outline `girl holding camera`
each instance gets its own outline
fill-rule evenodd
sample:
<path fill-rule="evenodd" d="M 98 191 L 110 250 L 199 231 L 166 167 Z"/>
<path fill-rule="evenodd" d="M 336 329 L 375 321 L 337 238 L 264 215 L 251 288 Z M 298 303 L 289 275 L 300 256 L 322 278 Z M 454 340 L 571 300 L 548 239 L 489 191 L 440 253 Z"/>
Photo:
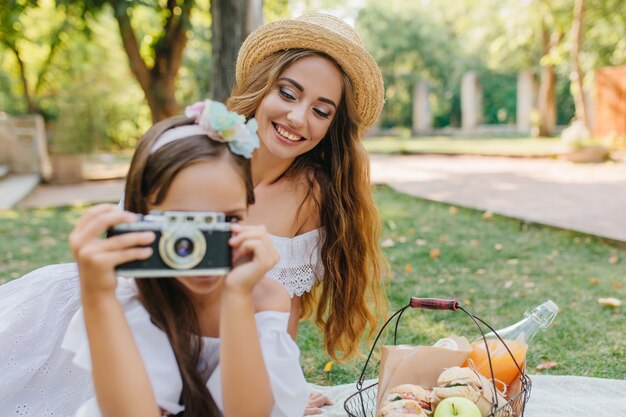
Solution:
<path fill-rule="evenodd" d="M 150 211 L 216 211 L 237 222 L 246 220 L 247 205 L 254 202 L 249 159 L 258 137 L 243 122 L 219 103 L 207 101 L 192 125 L 187 117 L 178 117 L 160 122 L 145 134 L 133 158 L 126 186 L 125 212 L 112 205 L 98 205 L 87 210 L 70 236 L 70 244 L 80 275 L 82 307 L 70 323 L 62 346 L 74 354 L 73 363 L 86 370 L 91 370 L 97 402 L 92 398 L 83 404 L 77 414 L 84 416 L 141 417 L 184 412 L 183 416 L 297 416 L 303 413 L 308 391 L 299 363 L 299 350 L 287 332 L 290 305 L 288 293 L 280 283 L 265 277 L 266 272 L 279 260 L 279 255 L 264 227 L 232 224 L 232 235 L 228 242 L 232 249 L 234 266 L 226 276 L 185 276 L 174 278 L 139 278 L 132 280 L 117 277 L 115 267 L 125 262 L 163 256 L 150 248 L 155 238 L 154 232 L 130 232 L 103 239 L 99 237 L 111 227 L 136 220 L 136 214 Z M 207 248 L 214 244 L 207 233 Z"/>

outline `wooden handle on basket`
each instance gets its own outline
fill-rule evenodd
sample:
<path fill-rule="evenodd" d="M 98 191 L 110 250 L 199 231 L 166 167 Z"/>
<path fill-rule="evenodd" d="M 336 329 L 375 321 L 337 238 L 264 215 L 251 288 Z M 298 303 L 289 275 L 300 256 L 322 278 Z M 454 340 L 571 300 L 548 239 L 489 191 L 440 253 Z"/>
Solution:
<path fill-rule="evenodd" d="M 410 297 L 410 306 L 413 308 L 419 308 L 435 310 L 448 310 L 455 311 L 459 309 L 458 300 L 450 300 L 430 298 L 426 298 Z"/>

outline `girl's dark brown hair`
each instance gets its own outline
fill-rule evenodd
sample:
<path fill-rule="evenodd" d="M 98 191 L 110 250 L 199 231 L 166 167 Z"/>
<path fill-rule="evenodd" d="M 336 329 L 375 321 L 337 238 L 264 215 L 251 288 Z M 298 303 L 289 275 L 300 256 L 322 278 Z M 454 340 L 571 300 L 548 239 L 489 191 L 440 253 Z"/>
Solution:
<path fill-rule="evenodd" d="M 127 178 L 125 193 L 125 209 L 132 212 L 146 214 L 150 206 L 162 202 L 175 176 L 183 169 L 196 162 L 220 158 L 230 158 L 240 173 L 246 187 L 248 204 L 254 203 L 254 197 L 250 166 L 250 160 L 230 152 L 227 145 L 210 139 L 205 136 L 194 136 L 177 140 L 162 147 L 152 154 L 149 153 L 157 139 L 166 131 L 175 127 L 192 124 L 194 120 L 184 117 L 175 117 L 159 122 L 146 132 L 141 139 L 133 158 Z M 184 417 L 220 416 L 219 412 L 205 384 L 206 375 L 198 370 L 202 348 L 202 342 L 198 319 L 191 296 L 183 285 L 173 279 L 141 279 L 136 281 L 141 302 L 149 313 L 153 322 L 167 334 L 177 360 L 183 382 L 181 400 L 185 407 Z M 206 181 L 219 181 L 219 178 L 206 178 Z"/>
<path fill-rule="evenodd" d="M 343 353 L 344 360 L 358 353 L 362 333 L 369 327 L 368 340 L 373 336 L 379 318 L 386 314 L 387 304 L 382 283 L 389 270 L 379 247 L 380 221 L 372 196 L 369 173 L 369 159 L 360 139 L 359 133 L 361 121 L 356 110 L 351 80 L 332 58 L 322 53 L 306 49 L 293 49 L 273 54 L 252 68 L 242 84 L 236 86 L 227 104 L 229 109 L 252 118 L 264 97 L 272 91 L 279 76 L 297 60 L 312 56 L 321 56 L 336 64 L 342 75 L 343 91 L 341 101 L 334 119 L 326 135 L 316 147 L 298 157 L 284 175 L 299 178 L 305 178 L 308 182 L 308 198 L 313 198 L 319 209 L 320 220 L 325 236 L 321 251 L 321 257 L 324 268 L 324 276 L 317 280 L 313 291 L 302 296 L 302 317 L 314 313 L 316 324 L 323 330 L 325 350 L 334 359 L 338 359 L 337 350 Z M 314 190 L 320 190 L 318 199 Z"/>

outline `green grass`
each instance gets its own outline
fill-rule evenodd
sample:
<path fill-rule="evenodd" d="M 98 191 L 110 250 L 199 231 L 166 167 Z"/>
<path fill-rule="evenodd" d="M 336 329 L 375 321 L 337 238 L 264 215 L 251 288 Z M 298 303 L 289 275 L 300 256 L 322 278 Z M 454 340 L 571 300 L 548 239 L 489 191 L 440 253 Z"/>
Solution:
<path fill-rule="evenodd" d="M 377 204 L 384 220 L 384 239 L 391 239 L 396 246 L 384 249 L 394 273 L 387 290 L 391 313 L 408 302 L 410 296 L 449 298 L 458 298 L 465 307 L 498 329 L 522 319 L 524 312 L 548 299 L 554 300 L 561 309 L 552 327 L 535 339 L 530 347 L 528 363 L 529 373 L 589 376 L 622 379 L 626 377 L 626 316 L 623 306 L 616 308 L 605 307 L 596 302 L 599 297 L 614 297 L 626 302 L 626 251 L 594 237 L 547 227 L 525 224 L 515 220 L 496 216 L 483 221 L 481 212 L 426 201 L 397 193 L 385 186 L 376 191 Z M 42 265 L 71 260 L 66 237 L 83 209 L 71 208 L 0 212 L 0 282 L 15 278 Z M 441 337 L 459 333 L 471 340 L 479 336 L 471 321 L 461 313 L 411 310 L 404 315 L 399 331 L 399 343 L 431 344 Z M 361 371 L 362 359 L 346 364 L 334 364 L 330 372 L 324 372 L 324 366 L 330 360 L 322 351 L 319 331 L 309 322 L 302 322 L 297 340 L 302 350 L 302 362 L 308 381 L 324 385 L 354 382 Z M 557 361 L 559 366 L 545 371 L 534 370 L 543 361 Z M 434 247 L 442 253 L 437 260 L 428 256 Z M 377 373 L 375 360 L 366 376 L 373 377 Z M 608 261 L 615 256 L 619 260 L 615 265 Z"/>
<path fill-rule="evenodd" d="M 67 238 L 73 226 L 83 212 L 84 207 L 67 207 L 56 209 L 40 209 L 24 211 L 6 210 L 0 212 L 0 284 L 7 282 L 39 267 L 53 263 L 70 262 L 72 259 Z"/>
<path fill-rule="evenodd" d="M 372 137 L 364 140 L 364 145 L 368 151 L 372 153 L 395 154 L 407 154 L 420 153 L 486 155 L 501 156 L 553 156 L 561 152 L 563 147 L 559 139 L 549 138 L 505 137 L 482 137 L 472 138 L 437 136 L 430 136 L 426 137 Z"/>
<path fill-rule="evenodd" d="M 489 220 L 481 220 L 482 212 L 466 209 L 451 209 L 448 205 L 430 202 L 397 193 L 384 186 L 376 192 L 378 206 L 384 221 L 383 239 L 393 239 L 395 246 L 384 250 L 393 270 L 393 278 L 387 290 L 390 301 L 390 314 L 407 303 L 410 296 L 446 298 L 458 298 L 464 306 L 496 328 L 502 328 L 523 318 L 524 313 L 548 299 L 555 301 L 561 310 L 550 329 L 536 337 L 529 349 L 528 369 L 530 373 L 588 376 L 622 379 L 626 377 L 626 317 L 623 306 L 615 309 L 602 306 L 596 300 L 601 297 L 614 297 L 626 302 L 626 252 L 595 237 L 536 225 L 527 225 L 516 220 L 495 216 Z M 430 344 L 440 338 L 452 334 L 464 335 L 471 341 L 479 335 L 471 320 L 462 313 L 410 310 L 404 314 L 399 331 L 399 343 Z M 308 323 L 302 323 L 298 341 L 303 353 L 303 365 L 309 379 L 321 384 L 353 382 L 359 374 L 362 361 L 339 366 L 335 365 L 330 373 L 322 372 L 328 358 L 319 351 L 319 333 Z M 558 367 L 545 371 L 534 370 L 543 361 L 559 362 Z M 438 260 L 431 259 L 429 255 L 434 247 L 442 252 Z M 620 258 L 617 264 L 608 263 L 612 255 Z M 376 376 L 375 369 L 367 375 Z"/>

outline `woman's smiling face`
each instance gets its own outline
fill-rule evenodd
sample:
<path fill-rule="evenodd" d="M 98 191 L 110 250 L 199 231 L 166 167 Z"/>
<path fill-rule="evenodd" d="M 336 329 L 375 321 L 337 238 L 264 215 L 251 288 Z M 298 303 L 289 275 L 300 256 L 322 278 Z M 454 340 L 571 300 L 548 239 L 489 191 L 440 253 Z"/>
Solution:
<path fill-rule="evenodd" d="M 288 67 L 278 78 L 268 95 L 263 98 L 255 114 L 259 127 L 258 133 L 261 140 L 261 146 L 274 156 L 283 159 L 292 159 L 314 148 L 326 135 L 339 107 L 343 89 L 341 72 L 333 62 L 321 56 L 316 55 L 301 58 Z"/>

